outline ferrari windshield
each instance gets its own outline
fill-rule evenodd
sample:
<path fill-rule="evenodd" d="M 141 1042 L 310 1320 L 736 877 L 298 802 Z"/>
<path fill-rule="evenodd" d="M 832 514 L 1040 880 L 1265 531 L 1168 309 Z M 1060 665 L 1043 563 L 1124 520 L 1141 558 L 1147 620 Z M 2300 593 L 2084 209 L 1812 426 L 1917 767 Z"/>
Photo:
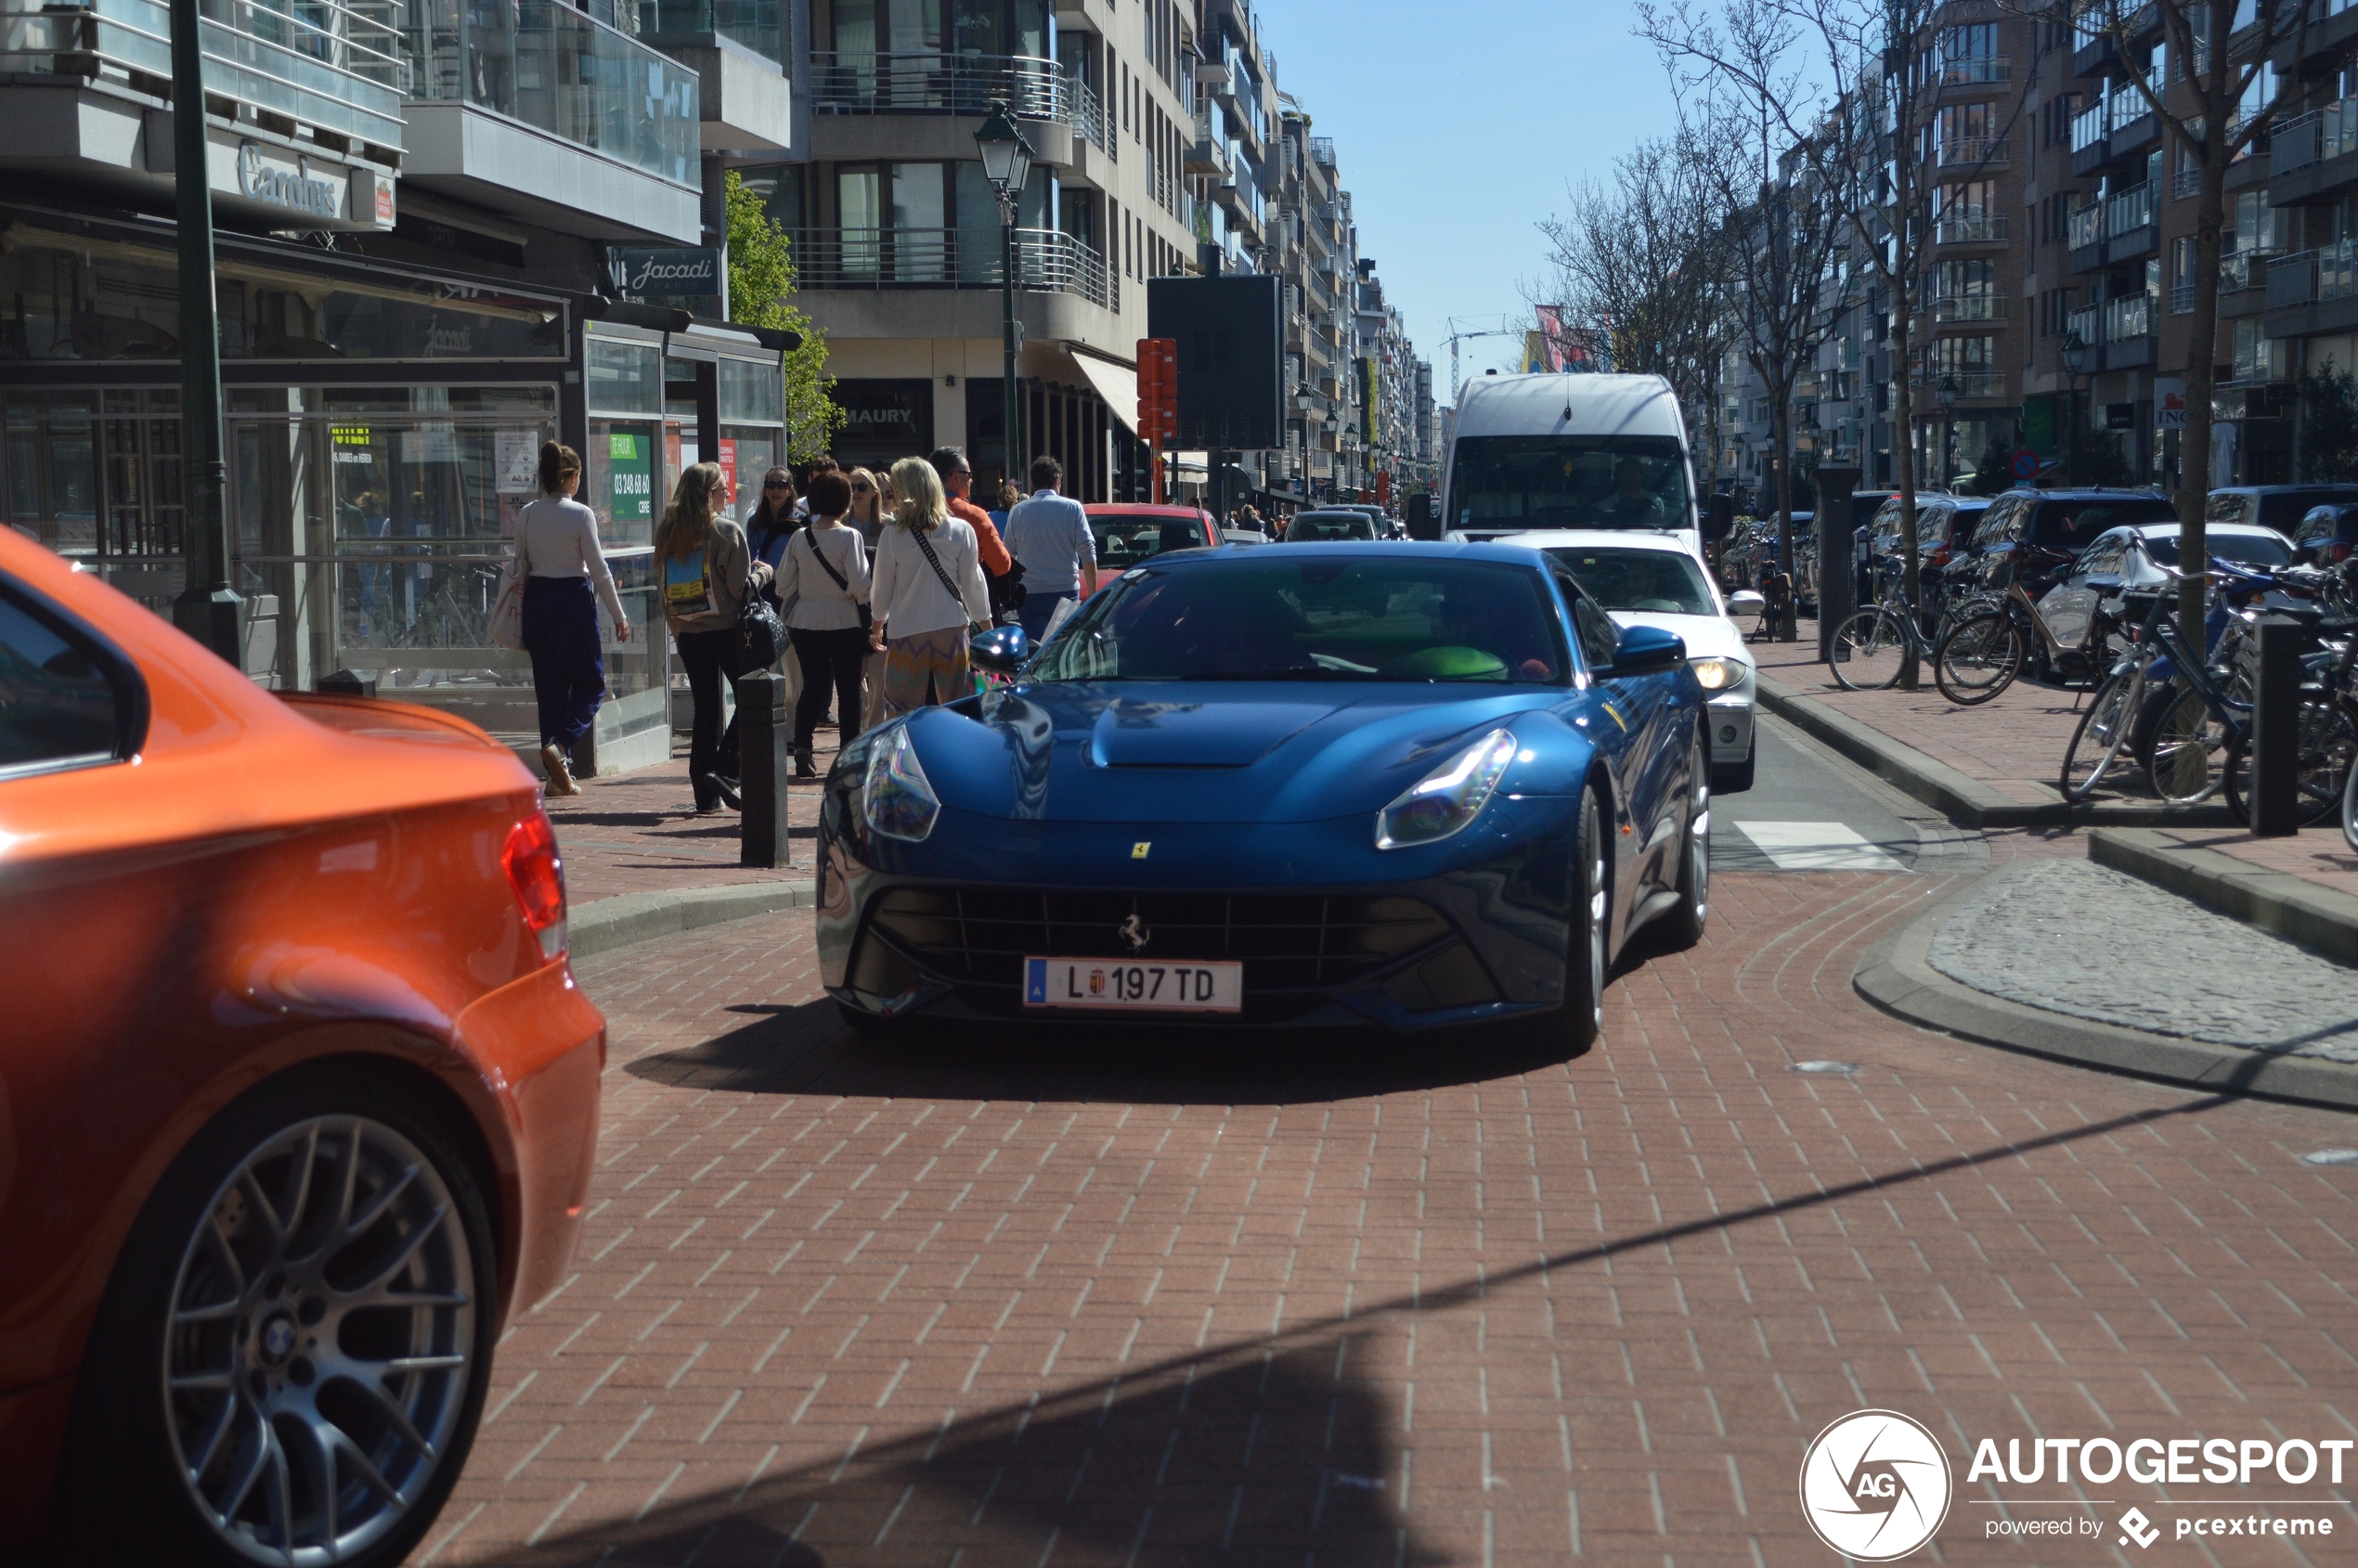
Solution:
<path fill-rule="evenodd" d="M 1449 491 L 1452 528 L 1483 528 L 1510 523 L 1530 528 L 1636 528 L 1685 529 L 1694 527 L 1685 452 L 1673 436 L 1514 435 L 1458 438 Z"/>
<path fill-rule="evenodd" d="M 1550 547 L 1545 552 L 1570 569 L 1585 590 L 1607 610 L 1691 616 L 1716 616 L 1720 613 L 1693 558 L 1679 551 Z"/>
<path fill-rule="evenodd" d="M 1026 673 L 1031 681 L 1223 680 L 1561 682 L 1570 668 L 1553 603 L 1536 571 L 1502 563 L 1355 554 L 1318 560 L 1256 554 L 1195 563 L 1186 569 L 1138 571 L 1089 599 Z"/>

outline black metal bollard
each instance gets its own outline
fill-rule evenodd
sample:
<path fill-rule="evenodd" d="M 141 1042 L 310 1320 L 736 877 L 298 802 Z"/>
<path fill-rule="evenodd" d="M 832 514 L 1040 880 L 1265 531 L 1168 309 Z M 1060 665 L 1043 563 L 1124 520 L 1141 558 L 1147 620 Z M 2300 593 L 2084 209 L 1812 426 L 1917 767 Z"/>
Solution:
<path fill-rule="evenodd" d="M 764 667 L 740 678 L 736 689 L 741 774 L 741 866 L 780 869 L 791 864 L 788 800 L 791 733 L 785 701 L 787 681 L 778 670 Z"/>
<path fill-rule="evenodd" d="M 2289 836 L 2298 832 L 2301 655 L 2308 651 L 2311 640 L 2307 628 L 2288 618 L 2269 615 L 2255 623 L 2257 664 L 2249 777 L 2249 829 L 2255 836 Z"/>
<path fill-rule="evenodd" d="M 1852 493 L 1859 477 L 1859 470 L 1828 466 L 1818 469 L 1813 479 L 1819 492 L 1815 521 L 1818 549 L 1817 591 L 1819 658 L 1822 661 L 1831 655 L 1831 631 L 1857 607 L 1855 587 L 1855 520 L 1852 510 Z"/>
<path fill-rule="evenodd" d="M 378 693 L 378 677 L 376 673 L 356 671 L 347 668 L 341 668 L 331 673 L 318 677 L 315 683 L 315 690 L 321 693 L 374 699 Z"/>

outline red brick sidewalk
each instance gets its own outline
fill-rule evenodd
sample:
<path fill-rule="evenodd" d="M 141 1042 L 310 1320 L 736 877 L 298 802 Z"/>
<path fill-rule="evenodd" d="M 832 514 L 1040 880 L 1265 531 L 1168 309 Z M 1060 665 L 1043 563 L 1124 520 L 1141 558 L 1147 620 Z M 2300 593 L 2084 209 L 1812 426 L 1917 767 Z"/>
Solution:
<path fill-rule="evenodd" d="M 624 894 L 679 890 L 775 879 L 809 879 L 820 795 L 817 780 L 791 785 L 789 818 L 799 864 L 771 872 L 739 865 L 740 817 L 734 810 L 700 818 L 694 812 L 685 758 L 686 736 L 677 736 L 673 759 L 665 765 L 583 782 L 581 797 L 547 801 L 564 858 L 569 900 L 575 906 Z M 823 778 L 833 760 L 836 738 L 832 730 L 822 730 L 815 759 Z"/>

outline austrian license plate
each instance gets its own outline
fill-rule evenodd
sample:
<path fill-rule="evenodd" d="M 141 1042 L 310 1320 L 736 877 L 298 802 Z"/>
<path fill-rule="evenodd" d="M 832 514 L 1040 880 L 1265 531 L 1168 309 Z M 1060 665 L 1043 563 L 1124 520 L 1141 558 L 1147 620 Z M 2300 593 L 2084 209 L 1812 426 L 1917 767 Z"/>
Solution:
<path fill-rule="evenodd" d="M 1183 963 L 1031 957 L 1026 959 L 1024 1002 L 1030 1007 L 1219 1012 L 1238 1012 L 1242 1003 L 1243 965 L 1237 961 Z"/>

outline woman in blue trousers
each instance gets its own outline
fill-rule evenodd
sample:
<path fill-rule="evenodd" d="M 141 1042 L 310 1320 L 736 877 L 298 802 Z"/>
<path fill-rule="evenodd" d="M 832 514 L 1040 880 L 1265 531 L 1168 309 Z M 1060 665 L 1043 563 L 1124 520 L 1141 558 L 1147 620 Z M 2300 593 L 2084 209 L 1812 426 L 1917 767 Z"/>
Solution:
<path fill-rule="evenodd" d="M 542 495 L 521 510 L 509 572 L 525 582 L 522 611 L 522 638 L 532 663 L 547 796 L 564 797 L 580 794 L 569 766 L 575 745 L 592 725 L 606 689 L 596 603 L 602 601 L 620 641 L 628 641 L 631 630 L 598 539 L 595 513 L 574 498 L 581 479 L 581 460 L 575 450 L 550 441 L 542 447 L 538 473 Z"/>

